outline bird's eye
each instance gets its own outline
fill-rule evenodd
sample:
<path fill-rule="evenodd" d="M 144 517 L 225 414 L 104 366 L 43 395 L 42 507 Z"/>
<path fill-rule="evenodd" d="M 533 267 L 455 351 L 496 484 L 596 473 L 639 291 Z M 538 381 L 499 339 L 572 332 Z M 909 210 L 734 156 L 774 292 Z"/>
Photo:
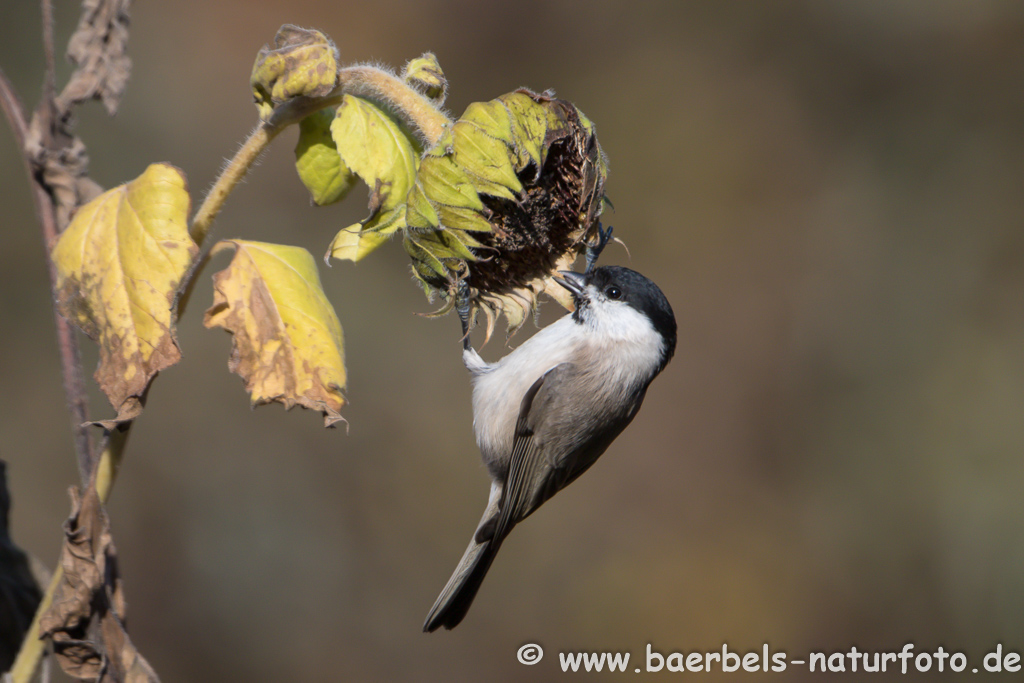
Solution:
<path fill-rule="evenodd" d="M 621 298 L 622 292 L 620 288 L 614 285 L 608 286 L 605 291 L 605 295 L 610 299 L 617 300 Z"/>

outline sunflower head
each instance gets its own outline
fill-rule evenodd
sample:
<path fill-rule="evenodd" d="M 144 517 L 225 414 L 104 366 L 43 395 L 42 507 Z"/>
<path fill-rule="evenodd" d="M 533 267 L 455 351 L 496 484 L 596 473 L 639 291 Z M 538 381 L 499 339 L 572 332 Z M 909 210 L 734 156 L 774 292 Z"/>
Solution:
<path fill-rule="evenodd" d="M 473 305 L 487 315 L 489 334 L 497 314 L 505 314 L 512 332 L 519 327 L 536 304 L 536 296 L 544 290 L 566 303 L 551 277 L 559 270 L 569 268 L 588 241 L 594 239 L 603 203 L 607 166 L 591 122 L 571 102 L 521 89 L 488 102 L 472 104 L 421 161 L 417 182 L 410 194 L 410 207 L 422 195 L 435 214 L 422 221 L 409 220 L 410 232 L 424 231 L 426 241 L 460 242 L 473 257 L 443 261 L 443 272 L 413 255 L 414 272 L 431 291 L 438 291 L 450 301 L 458 281 L 465 279 Z M 419 234 L 411 237 L 422 244 Z"/>
<path fill-rule="evenodd" d="M 574 105 L 547 92 L 539 94 L 523 88 L 486 102 L 473 102 L 457 120 L 450 120 L 440 109 L 449 86 L 433 53 L 411 61 L 399 77 L 375 67 L 357 66 L 339 70 L 338 84 L 328 96 L 332 105 L 303 119 L 296 153 L 298 173 L 319 205 L 341 200 L 360 177 L 370 189 L 369 216 L 338 233 L 328 250 L 328 257 L 358 261 L 399 233 L 415 274 L 429 298 L 438 295 L 447 303 L 437 314 L 449 312 L 459 290 L 469 294 L 473 314 L 484 311 L 489 338 L 498 315 L 505 315 L 513 333 L 536 307 L 538 293 L 546 292 L 569 309 L 571 302 L 551 278 L 559 270 L 569 269 L 586 244 L 596 239 L 603 202 L 607 165 L 591 122 Z M 289 72 L 308 75 L 305 90 L 299 77 L 288 81 L 287 96 L 309 99 L 309 88 L 321 87 L 313 67 L 334 53 L 316 36 L 303 36 L 300 54 L 309 54 L 311 64 L 292 64 Z M 263 78 L 261 90 L 280 91 L 276 81 Z M 271 50 L 260 73 L 275 65 Z"/>

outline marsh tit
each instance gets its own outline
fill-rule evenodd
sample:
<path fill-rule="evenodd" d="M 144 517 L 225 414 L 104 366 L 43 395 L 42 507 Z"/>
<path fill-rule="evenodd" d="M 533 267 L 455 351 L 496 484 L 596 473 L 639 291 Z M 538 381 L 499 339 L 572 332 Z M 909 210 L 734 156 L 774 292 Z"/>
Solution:
<path fill-rule="evenodd" d="M 558 282 L 572 293 L 576 310 L 543 329 L 499 361 L 487 364 L 467 342 L 462 358 L 472 377 L 474 428 L 477 442 L 492 479 L 488 505 L 463 557 L 426 618 L 424 631 L 456 627 L 464 618 L 500 546 L 513 527 L 589 468 L 636 416 L 651 381 L 663 370 L 676 350 L 676 324 L 672 309 L 660 289 L 646 277 L 624 267 L 607 266 L 589 269 L 585 275 L 562 271 Z"/>

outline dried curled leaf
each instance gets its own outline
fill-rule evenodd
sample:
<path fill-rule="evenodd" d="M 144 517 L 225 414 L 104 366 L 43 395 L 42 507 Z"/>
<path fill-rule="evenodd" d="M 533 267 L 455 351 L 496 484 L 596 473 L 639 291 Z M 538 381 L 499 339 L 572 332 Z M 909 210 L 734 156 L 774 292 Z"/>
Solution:
<path fill-rule="evenodd" d="M 278 30 L 274 40 L 274 48 L 265 45 L 259 52 L 253 68 L 250 81 L 261 120 L 268 120 L 274 107 L 292 98 L 302 96 L 321 96 L 331 92 L 337 82 L 338 74 L 337 51 L 333 43 L 321 32 L 286 24 Z"/>
<path fill-rule="evenodd" d="M 334 110 L 321 110 L 303 119 L 300 123 L 300 132 L 295 151 L 297 171 L 300 179 L 310 192 L 313 200 L 318 205 L 326 205 L 342 200 L 356 182 L 357 178 L 341 159 L 331 133 L 331 125 L 335 117 Z"/>
<path fill-rule="evenodd" d="M 102 193 L 102 188 L 88 177 L 88 157 L 84 143 L 72 132 L 73 107 L 91 99 L 100 99 L 111 116 L 116 112 L 130 72 L 131 61 L 127 54 L 127 47 L 130 0 L 84 0 L 77 29 L 70 39 L 66 56 L 76 67 L 62 92 L 54 98 L 52 107 L 39 107 L 33 114 L 25 144 L 25 151 L 36 173 L 54 200 L 58 233 L 67 226 L 76 210 Z"/>
<path fill-rule="evenodd" d="M 296 404 L 323 412 L 326 427 L 344 419 L 339 412 L 345 402 L 343 392 L 346 380 L 342 330 L 333 308 L 323 293 L 315 262 L 306 250 L 296 247 L 238 240 L 225 240 L 216 245 L 212 253 L 234 248 L 235 253 L 229 267 L 214 276 L 215 301 L 204 317 L 206 327 L 221 326 L 234 336 L 229 368 L 243 378 L 254 405 L 280 401 L 289 409 Z"/>
<path fill-rule="evenodd" d="M 330 257 L 357 261 L 384 242 L 386 237 L 406 226 L 405 211 L 406 196 L 415 182 L 419 161 L 419 153 L 413 137 L 399 122 L 380 107 L 364 99 L 346 94 L 331 126 L 332 135 L 342 162 L 365 182 L 370 189 L 370 215 L 360 223 L 343 229 L 331 244 L 328 253 Z"/>
<path fill-rule="evenodd" d="M 84 0 L 79 24 L 68 45 L 68 57 L 77 67 L 57 101 L 57 110 L 66 111 L 73 105 L 93 98 L 101 100 L 110 115 L 116 112 L 130 73 L 131 61 L 127 54 L 127 45 L 129 30 L 129 11 L 130 0 Z"/>
<path fill-rule="evenodd" d="M 153 164 L 135 180 L 106 192 L 81 208 L 60 237 L 51 254 L 58 273 L 59 308 L 63 315 L 100 343 L 100 362 L 94 377 L 118 413 L 115 419 L 102 422 L 105 428 L 137 416 L 142 410 L 141 398 L 156 373 L 181 359 L 174 333 L 174 299 L 179 285 L 199 249 L 188 235 L 186 220 L 190 204 L 185 178 L 179 170 L 167 164 Z"/>
<path fill-rule="evenodd" d="M 159 680 L 154 671 L 133 645 L 125 629 L 125 602 L 108 518 L 93 483 L 80 498 L 77 488 L 71 488 L 72 514 L 65 524 L 66 539 L 61 554 L 62 578 L 49 610 L 41 618 L 40 629 L 42 636 L 52 638 L 54 651 L 64 672 L 75 678 L 106 683 L 126 681 L 141 683 Z"/>

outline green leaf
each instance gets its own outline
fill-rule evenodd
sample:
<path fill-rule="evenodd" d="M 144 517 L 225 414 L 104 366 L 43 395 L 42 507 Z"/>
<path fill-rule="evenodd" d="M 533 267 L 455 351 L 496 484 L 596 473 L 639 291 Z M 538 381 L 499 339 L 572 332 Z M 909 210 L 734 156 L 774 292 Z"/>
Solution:
<path fill-rule="evenodd" d="M 188 234 L 187 219 L 190 202 L 183 173 L 168 164 L 152 164 L 139 178 L 106 192 L 79 209 L 53 249 L 51 257 L 56 267 L 60 312 L 99 342 L 100 361 L 94 377 L 118 413 L 116 419 L 102 423 L 108 427 L 136 416 L 142 411 L 141 399 L 154 375 L 181 359 L 174 333 L 174 312 L 172 306 L 181 281 L 199 250 Z"/>
<path fill-rule="evenodd" d="M 334 110 L 322 110 L 307 117 L 300 122 L 300 134 L 295 150 L 297 171 L 301 180 L 310 192 L 316 205 L 327 205 L 343 199 L 356 182 L 356 177 L 342 161 L 331 133 L 331 125 L 335 117 Z"/>
<path fill-rule="evenodd" d="M 518 153 L 519 161 L 515 170 L 520 171 L 532 162 L 539 174 L 544 164 L 546 153 L 544 143 L 546 138 L 548 117 L 546 108 L 527 94 L 517 91 L 503 96 L 499 98 L 509 111 L 513 128 L 514 147 Z"/>
<path fill-rule="evenodd" d="M 409 228 L 419 230 L 430 230 L 439 228 L 439 217 L 423 190 L 421 184 L 417 182 L 407 196 L 406 221 Z"/>
<path fill-rule="evenodd" d="M 471 254 L 465 255 L 466 249 L 457 239 L 446 231 L 439 230 L 431 232 L 409 236 L 421 247 L 430 252 L 436 259 L 444 261 L 457 260 L 476 260 Z"/>
<path fill-rule="evenodd" d="M 499 139 L 507 143 L 512 141 L 513 132 L 510 114 L 502 101 L 499 99 L 486 102 L 475 102 L 470 104 L 459 120 L 473 123 L 488 135 Z"/>
<path fill-rule="evenodd" d="M 418 276 L 426 282 L 434 284 L 445 281 L 448 275 L 447 270 L 439 258 L 433 254 L 433 250 L 427 248 L 411 235 L 407 235 L 403 242 L 403 247 L 412 259 L 414 269 Z"/>
<path fill-rule="evenodd" d="M 437 208 L 440 221 L 445 228 L 476 232 L 493 232 L 493 227 L 480 212 L 460 207 L 454 207 L 439 205 Z"/>
<path fill-rule="evenodd" d="M 446 247 L 448 253 L 455 258 L 470 261 L 476 261 L 477 257 L 467 247 L 471 245 L 480 247 L 480 244 L 466 233 L 462 231 L 448 230 L 441 230 L 436 233 L 439 242 Z"/>
<path fill-rule="evenodd" d="M 576 113 L 579 119 L 581 125 L 588 135 L 596 136 L 595 126 L 585 114 L 577 108 Z M 598 170 L 602 177 L 607 176 L 608 171 L 607 160 L 602 152 L 598 151 L 596 154 L 596 163 Z M 610 200 L 606 203 L 610 204 Z"/>
<path fill-rule="evenodd" d="M 299 247 L 238 240 L 225 240 L 215 245 L 212 254 L 232 248 L 236 251 L 229 267 L 214 276 L 214 303 L 203 318 L 206 327 L 220 326 L 233 334 L 233 348 L 228 367 L 243 378 L 254 405 L 279 402 L 290 408 L 295 405 L 322 411 L 327 427 L 343 419 L 339 412 L 346 402 L 343 393 L 346 381 L 342 329 L 334 310 L 323 291 L 314 259 L 307 251 Z"/>
<path fill-rule="evenodd" d="M 477 249 L 484 248 L 484 245 L 472 236 L 472 233 L 460 229 L 452 228 L 447 228 L 443 231 L 453 236 L 468 247 Z"/>

